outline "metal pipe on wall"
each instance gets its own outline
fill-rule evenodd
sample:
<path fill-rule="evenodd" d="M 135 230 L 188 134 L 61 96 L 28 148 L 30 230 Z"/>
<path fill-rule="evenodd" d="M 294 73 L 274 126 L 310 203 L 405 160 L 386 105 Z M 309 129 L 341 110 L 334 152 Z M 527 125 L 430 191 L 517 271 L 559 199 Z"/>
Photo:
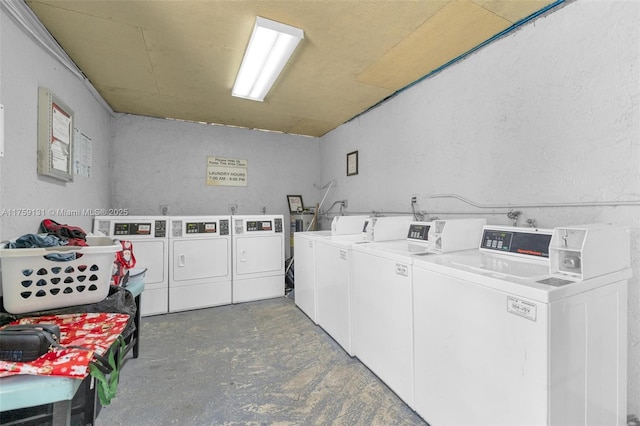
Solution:
<path fill-rule="evenodd" d="M 453 198 L 477 208 L 487 209 L 534 208 L 546 208 L 569 207 L 596 207 L 611 206 L 615 207 L 620 206 L 640 206 L 640 200 L 620 201 L 609 201 L 577 202 L 551 203 L 547 203 L 537 204 L 533 203 L 529 204 L 528 203 L 504 205 L 485 205 L 477 203 L 456 194 L 427 194 L 426 198 Z"/>

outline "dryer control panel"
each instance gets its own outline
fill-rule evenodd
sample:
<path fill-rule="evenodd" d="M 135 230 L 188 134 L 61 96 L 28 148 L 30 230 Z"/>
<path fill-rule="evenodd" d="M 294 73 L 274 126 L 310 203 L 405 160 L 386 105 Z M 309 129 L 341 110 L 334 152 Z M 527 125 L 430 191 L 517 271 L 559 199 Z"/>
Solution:
<path fill-rule="evenodd" d="M 152 227 L 151 222 L 145 223 L 114 223 L 114 236 L 131 235 L 151 235 L 151 231 Z"/>
<path fill-rule="evenodd" d="M 141 239 L 164 238 L 168 238 L 168 222 L 169 218 L 164 216 L 152 217 L 154 216 L 146 217 L 142 216 L 138 217 L 128 216 L 129 217 L 103 216 L 94 216 L 93 232 L 100 232 L 108 236 L 119 237 L 125 239 Z"/>
<path fill-rule="evenodd" d="M 283 223 L 283 217 L 280 215 L 254 215 L 248 216 L 241 215 L 239 216 L 233 216 L 231 220 L 233 221 L 233 231 L 234 235 L 249 234 L 259 234 L 282 233 L 284 232 Z"/>
<path fill-rule="evenodd" d="M 262 232 L 266 231 L 270 232 L 281 233 L 283 232 L 282 225 L 282 220 L 278 218 L 273 219 L 275 220 L 252 220 L 246 221 L 246 232 Z"/>
<path fill-rule="evenodd" d="M 162 220 L 157 221 L 122 223 L 113 223 L 113 236 L 147 236 L 161 238 L 166 238 L 166 221 Z"/>
<path fill-rule="evenodd" d="M 189 238 L 187 237 L 197 238 L 207 236 L 230 236 L 230 219 L 226 217 L 204 216 L 176 216 L 171 219 L 171 238 Z"/>
<path fill-rule="evenodd" d="M 210 234 L 229 235 L 229 221 L 224 219 L 219 221 L 205 221 L 185 222 L 184 226 L 185 228 L 185 234 Z"/>
<path fill-rule="evenodd" d="M 272 221 L 266 220 L 260 220 L 258 221 L 247 221 L 246 224 L 246 228 L 247 232 L 264 231 L 272 231 L 273 229 L 273 225 Z"/>
<path fill-rule="evenodd" d="M 218 229 L 217 222 L 185 222 L 185 234 L 216 234 Z"/>

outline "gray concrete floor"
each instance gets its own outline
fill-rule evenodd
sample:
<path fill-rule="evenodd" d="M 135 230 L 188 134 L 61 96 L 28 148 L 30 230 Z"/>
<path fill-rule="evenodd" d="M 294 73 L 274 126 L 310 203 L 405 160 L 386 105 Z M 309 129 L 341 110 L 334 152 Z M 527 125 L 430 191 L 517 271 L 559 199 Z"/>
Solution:
<path fill-rule="evenodd" d="M 291 298 L 283 298 L 142 318 L 140 358 L 127 360 L 122 372 L 117 396 L 109 406 L 103 407 L 97 419 L 96 425 L 328 425 L 427 425 L 424 421 L 404 403 L 357 359 L 352 358 L 319 327 L 298 309 Z"/>

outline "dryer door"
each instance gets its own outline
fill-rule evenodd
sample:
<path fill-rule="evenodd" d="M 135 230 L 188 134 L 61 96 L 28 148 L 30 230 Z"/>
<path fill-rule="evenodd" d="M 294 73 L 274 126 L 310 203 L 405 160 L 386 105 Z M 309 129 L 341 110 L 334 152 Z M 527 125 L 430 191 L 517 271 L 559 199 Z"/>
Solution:
<path fill-rule="evenodd" d="M 132 241 L 134 250 L 134 255 L 136 259 L 136 266 L 146 268 L 145 279 L 145 289 L 167 288 L 167 271 L 168 241 L 164 239 L 151 239 L 149 240 L 136 240 Z"/>
<path fill-rule="evenodd" d="M 223 279 L 229 275 L 228 264 L 228 242 L 226 238 L 218 238 L 214 239 L 195 239 L 175 240 L 171 242 L 172 246 L 172 281 L 174 285 L 189 285 L 190 281 L 204 279 L 219 278 Z"/>
<path fill-rule="evenodd" d="M 237 237 L 235 241 L 235 246 L 234 271 L 236 275 L 240 275 L 249 276 L 257 274 L 273 274 L 282 273 L 284 269 L 284 252 L 283 235 L 269 235 L 257 236 Z"/>

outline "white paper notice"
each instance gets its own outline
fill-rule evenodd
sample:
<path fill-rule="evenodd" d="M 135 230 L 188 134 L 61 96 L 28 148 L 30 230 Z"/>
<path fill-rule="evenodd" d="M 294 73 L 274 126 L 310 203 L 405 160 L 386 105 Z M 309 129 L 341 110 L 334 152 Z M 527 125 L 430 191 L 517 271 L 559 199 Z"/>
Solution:
<path fill-rule="evenodd" d="M 69 159 L 69 145 L 62 143 L 58 140 L 54 140 L 51 145 L 51 159 L 52 167 L 57 170 L 63 171 L 68 173 L 69 171 L 68 163 Z"/>
<path fill-rule="evenodd" d="M 73 151 L 74 161 L 74 171 L 76 175 L 87 177 L 91 177 L 92 153 L 92 139 L 77 129 L 74 129 L 74 147 Z"/>
<path fill-rule="evenodd" d="M 53 133 L 52 138 L 68 145 L 70 143 L 71 131 L 70 126 L 71 118 L 67 115 L 54 104 L 52 107 L 52 129 Z"/>
<path fill-rule="evenodd" d="M 233 159 L 214 157 L 207 157 L 207 185 L 214 186 L 247 186 L 247 175 L 248 163 L 246 160 L 238 159 Z"/>

